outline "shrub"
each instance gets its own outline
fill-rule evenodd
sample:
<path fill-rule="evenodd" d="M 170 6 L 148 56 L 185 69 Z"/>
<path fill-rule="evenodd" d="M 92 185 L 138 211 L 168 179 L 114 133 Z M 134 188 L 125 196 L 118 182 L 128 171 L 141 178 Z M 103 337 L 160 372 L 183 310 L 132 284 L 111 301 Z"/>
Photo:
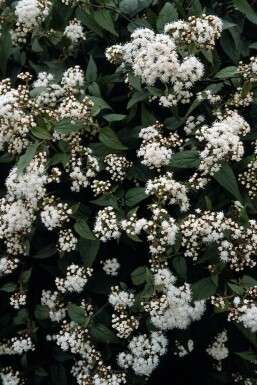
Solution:
<path fill-rule="evenodd" d="M 256 98 L 257 60 L 255 56 L 257 19 L 256 4 L 241 0 L 228 1 L 78 0 L 7 0 L 1 2 L 0 121 L 1 177 L 5 185 L 1 192 L 0 238 L 1 242 L 0 376 L 4 385 L 39 384 L 108 385 L 154 383 L 172 373 L 174 384 L 256 384 L 257 278 L 256 265 L 257 231 L 256 212 L 257 154 Z"/>

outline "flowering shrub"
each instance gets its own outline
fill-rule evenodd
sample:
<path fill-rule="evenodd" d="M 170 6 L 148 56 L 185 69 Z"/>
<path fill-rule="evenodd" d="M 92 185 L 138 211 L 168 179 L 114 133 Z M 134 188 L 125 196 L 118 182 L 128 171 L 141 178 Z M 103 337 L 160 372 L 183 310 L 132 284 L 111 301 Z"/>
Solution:
<path fill-rule="evenodd" d="M 256 51 L 257 15 L 256 2 L 244 0 L 225 1 L 103 0 L 1 0 L 0 86 L 0 163 L 2 184 L 0 203 L 0 377 L 3 385 L 73 385 L 155 384 L 171 374 L 175 385 L 257 384 L 257 258 L 257 124 L 257 60 Z"/>

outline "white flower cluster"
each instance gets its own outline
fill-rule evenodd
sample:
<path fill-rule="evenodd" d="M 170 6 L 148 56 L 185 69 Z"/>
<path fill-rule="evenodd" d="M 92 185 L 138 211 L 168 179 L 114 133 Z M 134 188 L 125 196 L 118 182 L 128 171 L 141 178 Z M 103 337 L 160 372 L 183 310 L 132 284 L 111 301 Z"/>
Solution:
<path fill-rule="evenodd" d="M 195 301 L 192 305 L 192 295 L 190 285 L 186 283 L 180 287 L 176 287 L 174 284 L 176 279 L 168 268 L 164 268 L 157 271 L 154 275 L 154 283 L 159 291 L 164 292 L 158 299 L 157 295 L 144 306 L 145 310 L 150 314 L 152 324 L 159 329 L 164 330 L 171 330 L 175 328 L 180 329 L 186 329 L 191 323 L 193 321 L 199 320 L 202 316 L 205 310 L 205 301 Z"/>
<path fill-rule="evenodd" d="M 55 202 L 55 200 L 54 196 L 51 196 L 51 197 L 44 199 L 41 213 L 40 214 L 42 223 L 43 223 L 48 230 L 52 230 L 57 227 L 62 227 L 63 223 L 69 222 L 69 215 L 72 214 L 72 210 L 69 207 L 67 203 Z"/>
<path fill-rule="evenodd" d="M 91 183 L 91 187 L 95 196 L 102 194 L 108 194 L 110 191 L 111 187 L 111 183 L 109 181 L 97 180 L 98 179 L 92 181 L 94 182 Z"/>
<path fill-rule="evenodd" d="M 142 140 L 141 146 L 137 153 L 138 157 L 143 158 L 142 163 L 152 169 L 156 168 L 159 172 L 162 166 L 168 165 L 171 159 L 172 155 L 172 148 L 181 146 L 181 141 L 176 133 L 171 133 L 167 138 L 162 135 L 162 126 L 157 122 L 155 125 L 144 128 L 140 131 L 139 136 Z"/>
<path fill-rule="evenodd" d="M 222 361 L 228 357 L 229 353 L 229 351 L 225 344 L 228 341 L 227 330 L 224 330 L 220 333 L 216 335 L 214 342 L 206 349 L 207 352 L 214 360 L 219 361 L 213 366 L 219 371 L 223 370 L 222 369 L 222 365 L 221 361 Z"/>
<path fill-rule="evenodd" d="M 238 179 L 243 186 L 245 186 L 246 189 L 250 197 L 252 198 L 256 195 L 257 191 L 257 156 L 254 156 L 254 157 L 247 166 L 247 169 L 240 174 L 239 173 Z"/>
<path fill-rule="evenodd" d="M 200 125 L 204 122 L 205 119 L 204 116 L 200 115 L 196 117 L 190 115 L 187 119 L 185 123 L 184 130 L 188 136 L 194 133 L 196 129 Z"/>
<path fill-rule="evenodd" d="M 257 78 L 257 57 L 251 57 L 250 59 L 250 63 L 248 64 L 246 64 L 241 61 L 240 60 L 239 65 L 237 69 L 238 72 L 241 72 L 242 75 L 247 82 L 252 82 L 250 83 L 256 82 Z"/>
<path fill-rule="evenodd" d="M 132 306 L 133 306 L 135 299 L 133 294 L 123 290 L 120 290 L 118 286 L 116 286 L 111 288 L 111 292 L 109 295 L 109 303 L 113 306 L 115 310 L 120 311 Z"/>
<path fill-rule="evenodd" d="M 228 318 L 228 322 L 232 320 L 236 322 L 241 322 L 244 326 L 246 328 L 250 329 L 252 333 L 256 333 L 257 329 L 257 306 L 253 299 L 247 299 L 245 298 L 241 300 L 240 297 L 235 297 L 232 305 L 229 310 Z M 255 295 L 251 297 L 255 298 L 256 296 L 256 286 L 254 290 L 255 294 Z"/>
<path fill-rule="evenodd" d="M 0 150 L 4 150 L 6 146 L 9 153 L 19 154 L 29 145 L 28 134 L 31 129 L 36 126 L 32 115 L 26 114 L 23 109 L 24 103 L 26 106 L 28 95 L 28 89 L 24 86 L 19 86 L 18 89 L 11 88 L 10 78 L 0 81 Z"/>
<path fill-rule="evenodd" d="M 7 275 L 12 273 L 12 271 L 16 269 L 18 265 L 19 261 L 18 259 L 14 258 L 12 258 L 12 259 L 6 256 L 0 258 L 0 277 L 4 276 L 2 275 Z"/>
<path fill-rule="evenodd" d="M 215 40 L 221 36 L 222 26 L 222 20 L 216 16 L 212 15 L 207 15 L 207 17 L 204 13 L 201 17 L 190 16 L 187 22 L 181 20 L 166 24 L 164 29 L 165 33 L 170 34 L 177 44 L 182 45 L 188 45 L 194 43 L 197 48 L 210 50 L 214 49 L 215 44 Z"/>
<path fill-rule="evenodd" d="M 22 292 L 15 292 L 15 293 L 11 295 L 10 300 L 10 305 L 14 307 L 16 309 L 20 309 L 21 306 L 25 306 L 26 304 L 26 294 Z"/>
<path fill-rule="evenodd" d="M 71 153 L 71 158 L 66 166 L 66 170 L 69 174 L 70 179 L 72 184 L 71 190 L 76 192 L 80 192 L 81 188 L 86 188 L 89 184 L 89 180 L 95 177 L 100 168 L 99 169 L 99 164 L 97 159 L 92 155 L 92 150 L 89 148 L 81 146 L 75 146 Z"/>
<path fill-rule="evenodd" d="M 36 216 L 38 201 L 45 195 L 45 185 L 47 182 L 47 178 L 45 169 L 46 157 L 46 153 L 38 153 L 32 160 L 27 167 L 25 173 L 19 176 L 16 167 L 11 171 L 9 176 L 6 181 L 7 191 L 6 197 L 0 200 L 0 209 L 1 213 L 0 222 L 0 237 L 4 242 L 7 248 L 7 252 L 14 255 L 27 253 L 24 246 L 23 239 L 24 235 L 29 234 Z"/>
<path fill-rule="evenodd" d="M 172 205 L 173 204 L 178 204 L 180 208 L 181 212 L 189 210 L 189 201 L 187 195 L 187 189 L 185 185 L 179 182 L 175 181 L 173 177 L 173 173 L 167 171 L 164 175 L 157 177 L 152 180 L 148 180 L 146 185 L 146 189 L 145 191 L 147 195 L 154 195 L 159 203 L 164 204 Z"/>
<path fill-rule="evenodd" d="M 15 8 L 15 14 L 17 18 L 17 26 L 21 26 L 27 32 L 38 26 L 45 20 L 49 13 L 49 9 L 51 2 L 47 0 L 19 0 Z"/>
<path fill-rule="evenodd" d="M 52 336 L 48 336 L 48 341 L 55 341 L 60 348 L 65 351 L 70 351 L 74 354 L 79 355 L 79 359 L 77 359 L 71 370 L 72 375 L 76 378 L 78 385 L 92 384 L 93 385 L 119 385 L 126 382 L 124 373 L 117 373 L 113 372 L 111 366 L 105 366 L 100 353 L 93 344 L 89 335 L 88 330 L 72 321 L 69 324 L 67 321 L 63 321 L 60 332 Z M 85 318 L 92 315 L 92 306 L 84 304 L 85 310 Z"/>
<path fill-rule="evenodd" d="M 76 99 L 73 95 L 70 95 L 64 99 L 61 103 L 59 107 L 56 111 L 58 115 L 58 119 L 62 120 L 63 119 L 70 119 L 72 124 L 76 124 L 74 123 L 79 120 L 83 122 L 85 125 L 92 122 L 91 112 L 90 109 L 94 104 L 89 98 L 85 96 L 83 100 L 81 102 Z"/>
<path fill-rule="evenodd" d="M 107 275 L 113 276 L 117 276 L 120 267 L 120 263 L 118 262 L 117 258 L 111 258 L 101 262 L 103 265 L 103 269 Z"/>
<path fill-rule="evenodd" d="M 128 338 L 134 330 L 138 328 L 139 322 L 137 318 L 129 314 L 128 310 L 132 307 L 135 301 L 134 294 L 124 290 L 120 290 L 118 286 L 116 286 L 111 288 L 111 292 L 109 295 L 109 302 L 119 314 L 112 314 L 112 326 L 117 332 L 117 336 L 120 338 Z"/>
<path fill-rule="evenodd" d="M 119 224 L 116 214 L 114 210 L 111 206 L 106 206 L 103 210 L 99 210 L 98 214 L 97 214 L 95 223 L 93 231 L 96 237 L 100 239 L 102 242 L 106 242 L 108 240 L 113 239 L 117 239 L 120 237 Z"/>
<path fill-rule="evenodd" d="M 167 85 L 172 85 L 172 89 L 168 95 L 160 97 L 160 103 L 165 106 L 169 106 L 176 105 L 179 100 L 184 103 L 189 101 L 191 94 L 189 90 L 195 82 L 201 78 L 203 74 L 203 65 L 196 57 L 192 56 L 179 58 L 175 41 L 172 37 L 167 34 L 156 34 L 151 30 L 147 28 L 138 28 L 132 33 L 130 42 L 122 46 L 118 46 L 110 47 L 106 52 L 106 56 L 109 61 L 116 64 L 121 58 L 123 68 L 131 67 L 134 75 L 139 76 L 140 80 L 148 85 L 153 86 L 158 80 Z"/>
<path fill-rule="evenodd" d="M 30 336 L 27 336 L 29 335 L 25 333 L 22 335 L 11 338 L 9 341 L 1 343 L 0 346 L 0 356 L 3 355 L 14 355 L 18 354 L 20 355 L 29 351 L 31 351 L 35 350 L 35 347 Z"/>
<path fill-rule="evenodd" d="M 197 260 L 199 251 L 207 245 L 216 242 L 219 255 L 221 262 L 230 263 L 230 267 L 237 271 L 242 270 L 247 266 L 252 267 L 256 265 L 256 261 L 252 259 L 252 257 L 257 247 L 257 224 L 255 220 L 250 220 L 248 229 L 241 226 L 235 221 L 228 217 L 225 217 L 223 212 L 214 212 L 206 211 L 202 213 L 198 209 L 199 218 L 194 214 L 190 214 L 184 222 L 179 226 L 182 234 L 182 244 L 186 249 L 184 255 Z"/>
<path fill-rule="evenodd" d="M 61 321 L 65 318 L 66 314 L 66 309 L 64 304 L 61 300 L 57 291 L 52 292 L 48 290 L 43 290 L 42 293 L 41 299 L 41 303 L 42 305 L 47 307 L 49 311 L 49 318 L 53 321 L 59 322 Z"/>
<path fill-rule="evenodd" d="M 127 369 L 131 367 L 137 375 L 149 376 L 152 372 L 157 366 L 159 362 L 159 357 L 165 354 L 167 350 L 167 346 L 168 342 L 167 338 L 160 332 L 151 332 L 150 338 L 147 338 L 147 335 L 142 335 L 134 336 L 128 345 L 129 353 L 122 352 L 118 356 L 118 363 L 122 368 Z"/>
<path fill-rule="evenodd" d="M 121 225 L 122 229 L 126 231 L 128 234 L 135 235 L 139 234 L 143 230 L 148 234 L 147 239 L 150 245 L 149 247 L 151 255 L 159 255 L 165 252 L 167 247 L 174 245 L 179 227 L 176 223 L 175 219 L 170 216 L 167 210 L 163 208 L 159 208 L 158 204 L 153 204 L 149 207 L 152 212 L 152 218 L 148 221 L 144 218 L 138 219 L 135 213 L 127 220 L 122 220 Z"/>
<path fill-rule="evenodd" d="M 109 154 L 105 157 L 104 162 L 107 164 L 106 169 L 110 174 L 111 175 L 111 179 L 115 181 L 123 181 L 127 174 L 127 169 L 132 166 L 132 163 L 127 160 L 124 156 L 120 156 L 115 154 Z"/>
<path fill-rule="evenodd" d="M 109 62 L 113 64 L 120 64 L 122 60 L 123 56 L 123 47 L 120 45 L 114 45 L 112 46 L 107 48 L 105 52 L 106 57 Z"/>
<path fill-rule="evenodd" d="M 175 345 L 177 349 L 178 350 L 174 352 L 174 355 L 178 355 L 179 357 L 183 357 L 187 355 L 192 352 L 194 348 L 194 344 L 193 340 L 189 339 L 187 342 L 187 346 L 186 347 L 177 340 L 175 341 Z"/>
<path fill-rule="evenodd" d="M 74 18 L 76 19 L 71 20 L 67 26 L 66 27 L 63 34 L 68 38 L 71 40 L 72 45 L 74 45 L 81 39 L 85 40 L 86 39 L 85 34 L 83 31 L 83 26 L 82 28 L 81 23 L 78 19 Z"/>
<path fill-rule="evenodd" d="M 78 241 L 78 240 L 73 233 L 71 229 L 63 229 L 65 230 L 60 230 L 58 238 L 57 248 L 59 252 L 70 252 L 76 249 L 76 248 Z"/>
<path fill-rule="evenodd" d="M 76 67 L 71 67 L 63 73 L 62 80 L 61 78 L 60 84 L 54 82 L 54 75 L 50 73 L 44 72 L 39 72 L 37 80 L 33 82 L 33 87 L 36 92 L 34 99 L 35 104 L 39 106 L 45 106 L 54 107 L 60 99 L 66 95 L 69 96 L 72 94 L 84 94 L 84 75 L 82 71 L 79 66 L 74 66 Z M 61 110 L 59 106 L 59 115 L 61 116 L 62 108 Z M 86 103 L 81 104 L 80 108 L 80 109 L 84 109 L 81 106 Z"/>
<path fill-rule="evenodd" d="M 0 371 L 0 378 L 2 381 L 2 385 L 24 385 L 24 381 L 20 378 L 20 373 L 17 371 L 16 371 L 10 367 L 6 367 Z"/>
<path fill-rule="evenodd" d="M 71 292 L 75 292 L 79 293 L 83 291 L 84 287 L 88 280 L 88 279 L 92 274 L 92 268 L 80 267 L 78 265 L 72 264 L 67 268 L 66 277 L 64 278 L 56 278 L 55 281 L 58 290 L 63 293 Z"/>
<path fill-rule="evenodd" d="M 196 138 L 200 141 L 205 143 L 205 149 L 200 154 L 201 162 L 198 169 L 205 175 L 208 174 L 213 175 L 221 168 L 220 162 L 223 160 L 231 160 L 237 162 L 241 160 L 244 154 L 244 146 L 239 136 L 245 136 L 250 130 L 249 124 L 235 111 L 227 111 L 227 117 L 216 120 L 211 127 L 205 125 L 196 131 Z"/>

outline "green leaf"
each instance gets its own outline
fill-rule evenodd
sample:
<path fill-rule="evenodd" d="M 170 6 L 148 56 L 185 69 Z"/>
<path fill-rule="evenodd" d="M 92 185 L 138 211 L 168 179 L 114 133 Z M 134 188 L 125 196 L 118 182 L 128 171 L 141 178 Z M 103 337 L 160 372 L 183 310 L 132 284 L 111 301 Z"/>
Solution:
<path fill-rule="evenodd" d="M 91 267 L 93 264 L 97 255 L 100 245 L 100 241 L 96 240 L 92 240 L 86 239 L 81 237 L 79 240 L 79 250 L 80 256 L 83 262 L 83 265 L 87 267 Z"/>
<path fill-rule="evenodd" d="M 177 256 L 172 259 L 172 265 L 175 271 L 182 279 L 186 280 L 187 278 L 187 266 L 186 262 L 185 257 L 181 256 Z"/>
<path fill-rule="evenodd" d="M 32 256 L 32 258 L 41 259 L 45 259 L 50 257 L 56 254 L 57 250 L 56 249 L 56 245 L 53 243 L 51 243 L 46 246 L 40 249 L 37 253 Z"/>
<path fill-rule="evenodd" d="M 51 378 L 54 384 L 57 385 L 67 385 L 67 381 L 66 372 L 64 366 L 61 364 L 55 364 L 51 366 Z"/>
<path fill-rule="evenodd" d="M 96 96 L 90 96 L 90 100 L 94 103 L 94 108 L 98 107 L 102 110 L 103 109 L 109 109 L 113 110 L 112 109 L 106 101 L 101 98 Z"/>
<path fill-rule="evenodd" d="M 22 273 L 21 278 L 21 279 L 23 283 L 27 283 L 29 280 L 32 272 L 32 268 L 31 268 L 27 270 Z"/>
<path fill-rule="evenodd" d="M 199 155 L 198 151 L 193 150 L 189 150 L 187 151 L 182 151 L 175 154 L 173 156 L 170 162 L 170 166 L 177 168 L 196 168 L 199 166 L 200 162 Z"/>
<path fill-rule="evenodd" d="M 142 102 L 141 115 L 141 119 L 142 125 L 146 127 L 151 125 L 155 124 L 156 120 L 152 112 L 147 109 L 144 102 L 143 104 Z"/>
<path fill-rule="evenodd" d="M 251 342 L 251 344 L 257 348 L 257 338 L 256 333 L 251 332 L 250 329 L 244 327 L 243 324 L 239 323 L 234 323 L 234 324 L 238 330 L 239 329 L 242 334 Z"/>
<path fill-rule="evenodd" d="M 119 339 L 114 332 L 113 332 L 107 327 L 103 324 L 99 323 L 98 324 L 92 327 L 91 332 L 92 337 L 98 341 L 106 343 L 119 343 L 120 341 Z"/>
<path fill-rule="evenodd" d="M 52 31 L 48 38 L 50 42 L 54 45 L 56 45 L 61 41 L 63 36 L 63 32 L 59 31 L 54 31 L 53 33 Z"/>
<path fill-rule="evenodd" d="M 257 15 L 253 9 L 250 5 L 247 0 L 234 0 L 234 5 L 241 13 L 245 15 L 248 20 L 257 25 Z"/>
<path fill-rule="evenodd" d="M 35 375 L 36 375 L 40 377 L 47 377 L 49 374 L 41 367 L 37 367 L 35 370 Z"/>
<path fill-rule="evenodd" d="M 197 282 L 192 284 L 193 297 L 194 301 L 204 299 L 208 299 L 213 295 L 216 293 L 217 288 L 215 284 L 213 282 L 210 276 L 202 279 Z"/>
<path fill-rule="evenodd" d="M 160 12 L 159 15 L 156 25 L 159 33 L 162 33 L 165 25 L 170 22 L 178 20 L 178 14 L 176 9 L 174 5 L 170 3 L 166 2 L 164 6 Z"/>
<path fill-rule="evenodd" d="M 76 12 L 76 18 L 81 21 L 83 25 L 84 25 L 90 30 L 94 31 L 95 33 L 101 37 L 103 37 L 103 34 L 102 30 L 96 22 L 91 14 L 86 13 L 80 8 L 82 7 L 77 7 Z"/>
<path fill-rule="evenodd" d="M 128 115 L 120 114 L 106 114 L 108 115 L 104 115 L 103 118 L 107 121 L 111 123 L 112 122 L 116 121 L 120 121 L 124 120 L 127 116 Z"/>
<path fill-rule="evenodd" d="M 74 230 L 82 237 L 89 240 L 96 240 L 96 238 L 95 236 L 90 229 L 87 223 L 83 220 L 78 220 L 74 226 Z"/>
<path fill-rule="evenodd" d="M 241 286 L 227 282 L 227 284 L 233 291 L 234 292 L 239 295 L 242 295 L 244 292 L 244 288 Z"/>
<path fill-rule="evenodd" d="M 58 122 L 56 126 L 53 127 L 54 130 L 59 133 L 64 135 L 68 135 L 73 132 L 79 131 L 83 129 L 83 123 L 79 121 L 74 122 L 76 123 L 70 123 L 72 122 L 68 119 L 64 119 L 59 122 Z"/>
<path fill-rule="evenodd" d="M 4 153 L 4 154 L 0 156 L 0 163 L 9 163 L 13 161 L 14 157 L 12 155 L 8 153 Z"/>
<path fill-rule="evenodd" d="M 86 317 L 85 316 L 85 309 L 84 309 L 81 307 L 72 303 L 69 303 L 67 307 L 68 314 L 71 320 L 75 321 L 76 323 L 81 324 L 85 321 Z"/>
<path fill-rule="evenodd" d="M 257 42 L 255 42 L 251 44 L 250 43 L 249 48 L 253 49 L 257 49 Z"/>
<path fill-rule="evenodd" d="M 0 286 L 0 291 L 7 292 L 12 292 L 16 290 L 17 288 L 17 287 L 16 283 L 12 282 L 9 282 L 5 284 L 1 287 Z"/>
<path fill-rule="evenodd" d="M 235 354 L 236 354 L 242 358 L 247 361 L 255 361 L 257 358 L 257 354 L 251 351 L 246 351 L 242 352 L 235 352 Z"/>
<path fill-rule="evenodd" d="M 125 196 L 125 201 L 127 206 L 132 207 L 136 205 L 143 200 L 147 198 L 148 198 L 148 196 L 145 192 L 145 188 L 137 187 L 136 187 L 129 190 L 128 191 Z"/>
<path fill-rule="evenodd" d="M 122 144 L 120 140 L 116 134 L 111 128 L 107 127 L 106 127 L 102 129 L 99 135 L 99 137 L 100 141 L 108 147 L 109 147 L 115 150 L 127 150 L 127 147 Z"/>
<path fill-rule="evenodd" d="M 188 15 L 189 16 L 193 16 L 191 15 L 195 16 L 200 17 L 203 13 L 202 7 L 200 1 L 198 0 L 193 0 L 193 4 L 192 2 Z"/>
<path fill-rule="evenodd" d="M 185 117 L 187 118 L 194 110 L 194 109 L 198 107 L 201 102 L 201 100 L 197 99 L 195 99 L 189 108 L 187 112 Z"/>
<path fill-rule="evenodd" d="M 70 159 L 71 155 L 67 153 L 60 153 L 56 154 L 52 157 L 51 157 L 47 163 L 48 166 L 51 166 L 60 163 L 62 163 L 64 167 L 66 166 Z"/>
<path fill-rule="evenodd" d="M 229 67 L 224 68 L 218 72 L 216 73 L 215 77 L 220 79 L 224 79 L 229 78 L 233 76 L 237 73 L 237 67 L 233 66 L 229 66 Z"/>
<path fill-rule="evenodd" d="M 36 138 L 41 139 L 45 139 L 47 140 L 52 138 L 51 134 L 45 129 L 40 127 L 35 127 L 31 129 L 31 132 Z"/>
<path fill-rule="evenodd" d="M 12 41 L 11 36 L 9 32 L 5 32 L 1 34 L 0 54 L 1 59 L 0 62 L 0 68 L 3 76 L 7 75 L 6 74 L 6 70 L 8 59 L 11 54 L 12 50 Z"/>
<path fill-rule="evenodd" d="M 178 120 L 176 117 L 173 117 L 165 119 L 164 124 L 165 127 L 170 130 L 175 130 L 180 127 L 184 124 L 185 120 L 180 118 Z"/>
<path fill-rule="evenodd" d="M 238 186 L 236 178 L 233 171 L 229 165 L 227 164 L 222 164 L 222 165 L 219 171 L 213 176 L 216 181 L 225 189 L 231 193 L 236 199 L 240 201 L 242 200 L 240 192 Z"/>
<path fill-rule="evenodd" d="M 131 279 L 134 285 L 139 285 L 145 282 L 146 280 L 146 267 L 144 266 L 143 266 L 136 268 L 131 274 Z"/>
<path fill-rule="evenodd" d="M 113 35 L 118 36 L 118 34 L 116 30 L 115 29 L 113 21 L 111 15 L 110 11 L 109 11 L 106 9 L 98 9 L 94 14 L 95 21 L 104 29 L 112 33 Z"/>
<path fill-rule="evenodd" d="M 247 275 L 243 275 L 242 280 L 243 285 L 248 288 L 252 286 L 256 286 L 257 285 L 257 281 L 256 279 L 252 277 Z"/>
<path fill-rule="evenodd" d="M 35 143 L 29 146 L 26 151 L 19 159 L 16 166 L 17 168 L 17 174 L 19 175 L 24 171 L 31 161 L 35 155 L 37 151 L 39 144 L 38 140 L 37 142 L 36 140 Z"/>
<path fill-rule="evenodd" d="M 119 5 L 119 8 L 121 12 L 127 15 L 128 15 L 135 16 L 133 15 L 137 12 L 138 4 L 139 6 L 139 1 L 137 0 L 122 0 Z"/>
<path fill-rule="evenodd" d="M 39 304 L 35 306 L 37 307 L 36 308 L 34 314 L 37 319 L 47 319 L 49 315 L 49 310 L 47 306 L 44 306 Z"/>
<path fill-rule="evenodd" d="M 128 75 L 128 81 L 131 86 L 139 92 L 141 93 L 142 91 L 141 82 L 139 77 L 134 75 L 132 72 L 129 72 Z"/>
<path fill-rule="evenodd" d="M 93 59 L 92 55 L 90 55 L 90 58 L 87 66 L 86 73 L 85 77 L 87 82 L 92 82 L 96 81 L 97 77 L 97 67 L 94 60 Z"/>
<path fill-rule="evenodd" d="M 129 101 L 127 105 L 128 110 L 129 109 L 135 104 L 139 102 L 147 99 L 149 95 L 149 92 L 146 90 L 141 91 L 143 92 L 137 92 L 139 91 L 134 92 L 133 96 L 132 97 Z"/>

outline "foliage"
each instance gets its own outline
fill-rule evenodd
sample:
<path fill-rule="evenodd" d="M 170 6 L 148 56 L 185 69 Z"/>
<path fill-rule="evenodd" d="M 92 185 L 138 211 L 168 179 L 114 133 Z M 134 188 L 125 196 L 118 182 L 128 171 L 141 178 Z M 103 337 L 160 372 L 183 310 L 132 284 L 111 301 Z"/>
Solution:
<path fill-rule="evenodd" d="M 257 1 L 237 0 L 232 1 L 194 0 L 174 1 L 154 0 L 0 0 L 1 14 L 0 75 L 0 163 L 2 180 L 0 230 L 1 247 L 0 254 L 0 374 L 3 384 L 102 385 L 155 383 L 172 374 L 174 384 L 256 384 L 257 330 L 256 213 L 257 153 L 257 96 L 256 92 L 257 70 Z"/>

